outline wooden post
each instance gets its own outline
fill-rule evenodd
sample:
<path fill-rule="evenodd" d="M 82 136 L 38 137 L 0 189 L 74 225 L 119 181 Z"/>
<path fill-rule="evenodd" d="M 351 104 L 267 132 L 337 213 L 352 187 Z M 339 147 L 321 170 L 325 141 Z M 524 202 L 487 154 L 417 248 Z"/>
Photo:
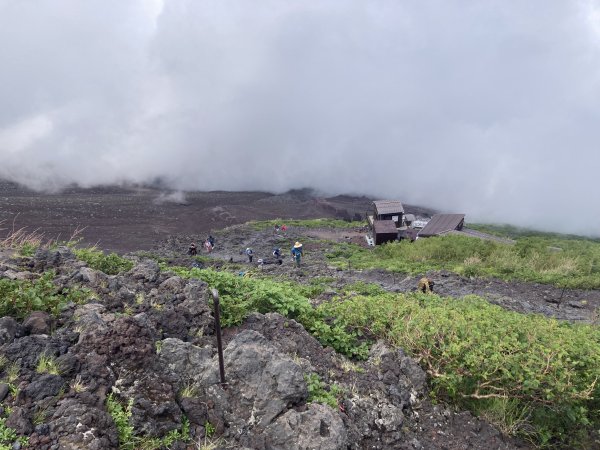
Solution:
<path fill-rule="evenodd" d="M 220 376 L 220 383 L 225 386 L 226 383 L 225 379 L 224 362 L 222 344 L 221 336 L 220 315 L 220 307 L 218 291 L 215 289 L 211 289 L 212 294 L 214 302 L 215 330 L 216 328 L 217 344 L 218 353 Z"/>

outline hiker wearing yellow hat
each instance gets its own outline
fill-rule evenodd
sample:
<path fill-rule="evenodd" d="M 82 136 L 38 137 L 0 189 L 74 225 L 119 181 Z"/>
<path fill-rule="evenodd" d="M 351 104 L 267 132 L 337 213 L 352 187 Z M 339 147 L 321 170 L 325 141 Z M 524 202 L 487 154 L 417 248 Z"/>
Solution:
<path fill-rule="evenodd" d="M 294 258 L 297 266 L 300 266 L 301 257 L 303 256 L 303 247 L 301 243 L 297 241 L 294 245 L 291 250 L 291 254 Z"/>

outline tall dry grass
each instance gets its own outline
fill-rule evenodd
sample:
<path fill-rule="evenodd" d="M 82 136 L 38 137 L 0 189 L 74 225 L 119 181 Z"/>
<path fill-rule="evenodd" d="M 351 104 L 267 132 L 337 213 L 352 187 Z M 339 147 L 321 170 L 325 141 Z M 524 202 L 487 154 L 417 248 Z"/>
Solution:
<path fill-rule="evenodd" d="M 60 236 L 54 239 L 50 238 L 46 239 L 44 234 L 37 229 L 30 231 L 25 227 L 17 228 L 15 224 L 18 216 L 18 213 L 14 218 L 10 229 L 5 227 L 7 220 L 0 221 L 0 237 L 0 248 L 10 249 L 29 250 L 40 248 L 48 248 L 61 242 L 64 242 L 66 245 L 73 246 L 81 240 L 81 233 L 86 229 L 78 226 L 67 241 L 59 241 Z"/>

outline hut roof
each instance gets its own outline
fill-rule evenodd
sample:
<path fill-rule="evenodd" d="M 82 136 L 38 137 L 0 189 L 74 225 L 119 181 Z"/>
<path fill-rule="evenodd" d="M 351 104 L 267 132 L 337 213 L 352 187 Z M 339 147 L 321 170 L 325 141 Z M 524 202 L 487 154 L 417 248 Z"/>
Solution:
<path fill-rule="evenodd" d="M 378 200 L 373 202 L 374 205 L 378 214 L 387 214 L 404 213 L 404 209 L 400 201 L 392 200 Z"/>
<path fill-rule="evenodd" d="M 375 220 L 373 226 L 375 234 L 397 234 L 398 230 L 397 229 L 394 221 L 390 220 Z"/>
<path fill-rule="evenodd" d="M 466 215 L 462 214 L 436 214 L 432 218 L 419 233 L 419 236 L 435 236 L 458 228 Z"/>

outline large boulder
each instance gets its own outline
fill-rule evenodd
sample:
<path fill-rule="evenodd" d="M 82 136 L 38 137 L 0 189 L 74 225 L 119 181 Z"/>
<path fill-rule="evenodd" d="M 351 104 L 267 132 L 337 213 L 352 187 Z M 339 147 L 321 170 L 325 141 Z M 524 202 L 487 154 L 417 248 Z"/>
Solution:
<path fill-rule="evenodd" d="M 128 274 L 132 278 L 138 280 L 149 282 L 156 282 L 159 276 L 160 272 L 160 268 L 157 262 L 151 259 L 144 259 L 135 265 Z"/>
<path fill-rule="evenodd" d="M 248 424 L 263 427 L 268 426 L 276 417 L 289 408 L 306 400 L 308 393 L 302 370 L 295 362 L 283 355 L 258 332 L 247 330 L 238 334 L 228 345 L 224 352 L 224 356 L 227 380 L 229 384 L 228 392 L 231 404 L 236 416 L 245 420 Z"/>
<path fill-rule="evenodd" d="M 265 448 L 269 450 L 337 450 L 347 447 L 347 436 L 345 427 L 339 413 L 324 405 L 318 404 L 310 404 L 307 411 L 301 412 L 290 410 L 269 425 L 265 431 L 266 439 Z"/>
<path fill-rule="evenodd" d="M 76 399 L 69 398 L 60 402 L 50 421 L 51 434 L 57 441 L 60 449 L 86 450 L 118 449 L 118 434 L 112 418 L 104 408 L 97 408 L 80 402 Z"/>
<path fill-rule="evenodd" d="M 67 261 L 74 261 L 76 258 L 71 249 L 65 246 L 62 246 L 55 249 L 49 249 L 40 247 L 36 252 L 33 258 L 33 267 L 40 272 L 59 267 Z"/>
<path fill-rule="evenodd" d="M 210 348 L 201 348 L 175 338 L 168 338 L 161 341 L 159 345 L 160 352 L 159 357 L 161 363 L 168 367 L 173 373 L 180 377 L 181 383 L 193 383 L 199 386 L 207 386 L 218 382 L 218 372 L 215 368 L 215 364 L 212 358 L 214 351 Z"/>
<path fill-rule="evenodd" d="M 64 380 L 60 375 L 44 374 L 38 378 L 23 389 L 19 391 L 18 397 L 19 401 L 26 402 L 36 402 L 43 399 L 56 396 L 61 390 L 65 384 Z"/>

